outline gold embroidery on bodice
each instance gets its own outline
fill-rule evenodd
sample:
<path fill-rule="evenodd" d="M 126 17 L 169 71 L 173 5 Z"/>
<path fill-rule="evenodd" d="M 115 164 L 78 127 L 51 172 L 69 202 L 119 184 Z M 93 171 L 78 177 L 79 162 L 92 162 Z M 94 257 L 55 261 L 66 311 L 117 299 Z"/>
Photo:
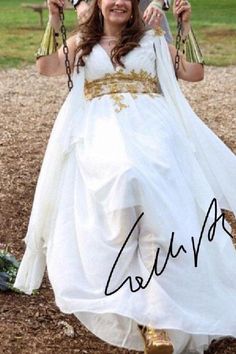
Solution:
<path fill-rule="evenodd" d="M 153 97 L 160 93 L 158 82 L 157 78 L 152 76 L 151 74 L 146 71 L 142 69 L 138 72 L 133 70 L 127 73 L 122 69 L 113 73 L 106 73 L 102 78 L 90 81 L 86 80 L 85 81 L 84 93 L 87 100 L 91 100 L 96 97 L 100 98 L 104 95 L 109 94 L 113 100 L 116 106 L 116 112 L 119 112 L 123 109 L 128 107 L 123 101 L 124 97 L 123 93 L 130 93 L 134 99 L 138 97 L 137 94 L 142 93 L 146 93 Z"/>

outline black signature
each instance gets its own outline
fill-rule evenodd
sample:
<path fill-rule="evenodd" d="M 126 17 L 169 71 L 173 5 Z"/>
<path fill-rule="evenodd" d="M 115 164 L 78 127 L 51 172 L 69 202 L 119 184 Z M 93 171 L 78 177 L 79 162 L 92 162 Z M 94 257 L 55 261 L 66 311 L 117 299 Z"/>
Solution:
<path fill-rule="evenodd" d="M 158 247 L 156 252 L 154 264 L 149 277 L 144 285 L 144 279 L 140 276 L 135 276 L 135 279 L 138 285 L 134 290 L 132 279 L 131 276 L 127 276 L 127 277 L 121 284 L 118 288 L 110 292 L 108 290 L 109 284 L 111 280 L 113 273 L 121 255 L 133 231 L 141 218 L 144 214 L 144 211 L 138 218 L 134 224 L 125 241 L 119 252 L 119 253 L 113 265 L 106 284 L 105 291 L 105 295 L 109 296 L 113 294 L 119 290 L 126 282 L 129 282 L 131 292 L 137 292 L 140 288 L 145 289 L 149 283 L 155 271 L 156 276 L 160 276 L 164 271 L 168 263 L 169 257 L 175 258 L 179 255 L 181 251 L 187 254 L 187 252 L 183 245 L 180 245 L 176 253 L 174 253 L 173 248 L 173 243 L 175 234 L 172 232 L 170 240 L 169 247 L 165 261 L 160 271 L 157 271 L 158 259 L 160 251 L 160 248 Z M 220 214 L 217 218 L 217 205 L 216 198 L 213 198 L 210 205 L 203 223 L 199 239 L 195 243 L 195 238 L 191 237 L 193 251 L 194 257 L 194 266 L 197 267 L 198 265 L 198 258 L 203 235 L 210 212 L 214 206 L 214 221 L 210 227 L 208 231 L 208 241 L 212 242 L 214 238 L 217 222 L 221 220 L 224 231 L 232 238 L 234 238 L 225 227 L 224 220 L 225 222 L 225 217 L 224 213 Z"/>

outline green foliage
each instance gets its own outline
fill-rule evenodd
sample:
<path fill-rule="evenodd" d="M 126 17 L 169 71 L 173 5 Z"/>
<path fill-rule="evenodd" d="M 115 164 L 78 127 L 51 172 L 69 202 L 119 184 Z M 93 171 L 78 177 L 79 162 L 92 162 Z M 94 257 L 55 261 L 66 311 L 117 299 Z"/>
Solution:
<path fill-rule="evenodd" d="M 44 1 L 36 0 L 1 0 L 0 8 L 0 35 L 1 39 L 0 54 L 0 69 L 15 67 L 20 68 L 28 64 L 32 64 L 35 62 L 35 58 L 34 54 L 38 47 L 43 34 L 44 28 L 41 28 L 39 14 L 30 9 L 22 8 L 21 3 L 42 4 Z M 65 21 L 68 31 L 72 30 L 75 24 L 76 18 L 74 11 L 66 11 L 65 17 Z M 48 12 L 45 8 L 43 11 L 44 27 L 46 24 L 48 16 Z"/>
<path fill-rule="evenodd" d="M 218 1 L 214 0 L 191 0 L 192 10 L 192 26 L 196 35 L 204 56 L 206 64 L 219 66 L 236 65 L 236 27 L 235 16 L 232 15 L 236 13 L 236 0 L 222 0 Z M 176 32 L 176 25 L 174 20 L 172 14 L 168 13 L 168 17 L 173 34 Z"/>
<path fill-rule="evenodd" d="M 14 256 L 8 252 L 7 248 L 3 249 L 5 250 L 0 250 L 0 291 L 6 291 L 11 290 L 19 293 L 18 289 L 17 289 L 13 287 L 19 266 L 20 262 L 18 262 Z"/>
<path fill-rule="evenodd" d="M 0 291 L 12 291 L 14 292 L 23 294 L 23 292 L 13 286 L 14 285 L 17 274 L 20 264 L 21 261 L 17 261 L 17 259 L 12 254 L 8 252 L 8 247 L 7 245 L 5 249 L 0 249 Z M 32 292 L 32 295 L 38 295 L 40 290 L 36 289 L 35 288 Z"/>

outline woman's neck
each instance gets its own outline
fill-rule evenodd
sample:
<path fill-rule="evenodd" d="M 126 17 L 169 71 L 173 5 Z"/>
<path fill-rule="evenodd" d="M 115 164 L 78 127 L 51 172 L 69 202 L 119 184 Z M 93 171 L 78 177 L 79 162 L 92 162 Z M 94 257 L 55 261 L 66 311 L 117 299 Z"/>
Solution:
<path fill-rule="evenodd" d="M 116 27 L 112 25 L 113 26 L 107 25 L 109 24 L 104 23 L 104 35 L 106 36 L 119 38 L 121 34 L 121 32 L 123 28 L 122 28 L 119 26 Z"/>

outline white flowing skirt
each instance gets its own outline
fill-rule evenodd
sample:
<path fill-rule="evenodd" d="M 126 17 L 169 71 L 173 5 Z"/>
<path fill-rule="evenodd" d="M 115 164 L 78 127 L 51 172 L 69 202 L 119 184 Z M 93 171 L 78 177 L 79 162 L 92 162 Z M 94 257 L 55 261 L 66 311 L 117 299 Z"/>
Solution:
<path fill-rule="evenodd" d="M 200 237 L 206 215 L 214 196 L 210 185 L 199 167 L 190 142 L 179 132 L 171 109 L 167 104 L 163 96 L 138 95 L 135 99 L 128 93 L 123 95 L 126 108 L 117 113 L 115 103 L 108 94 L 89 101 L 86 106 L 82 140 L 73 145 L 62 168 L 58 173 L 62 175 L 59 193 L 57 213 L 54 227 L 47 246 L 47 265 L 48 275 L 54 291 L 56 303 L 62 312 L 75 314 L 89 330 L 104 341 L 117 346 L 142 351 L 145 347 L 136 323 L 160 329 L 166 329 L 174 345 L 175 353 L 202 353 L 213 338 L 224 335 L 236 335 L 236 254 L 232 240 L 222 225 L 222 218 L 215 224 L 214 237 L 210 238 L 208 232 L 215 219 L 215 207 L 210 213 Z M 140 215 L 139 221 L 128 238 L 128 235 Z M 156 270 L 148 283 L 155 262 Z M 225 221 L 224 226 L 230 232 L 230 225 Z M 172 254 L 168 254 L 172 238 Z M 222 212 L 218 206 L 217 213 L 218 218 Z"/>

